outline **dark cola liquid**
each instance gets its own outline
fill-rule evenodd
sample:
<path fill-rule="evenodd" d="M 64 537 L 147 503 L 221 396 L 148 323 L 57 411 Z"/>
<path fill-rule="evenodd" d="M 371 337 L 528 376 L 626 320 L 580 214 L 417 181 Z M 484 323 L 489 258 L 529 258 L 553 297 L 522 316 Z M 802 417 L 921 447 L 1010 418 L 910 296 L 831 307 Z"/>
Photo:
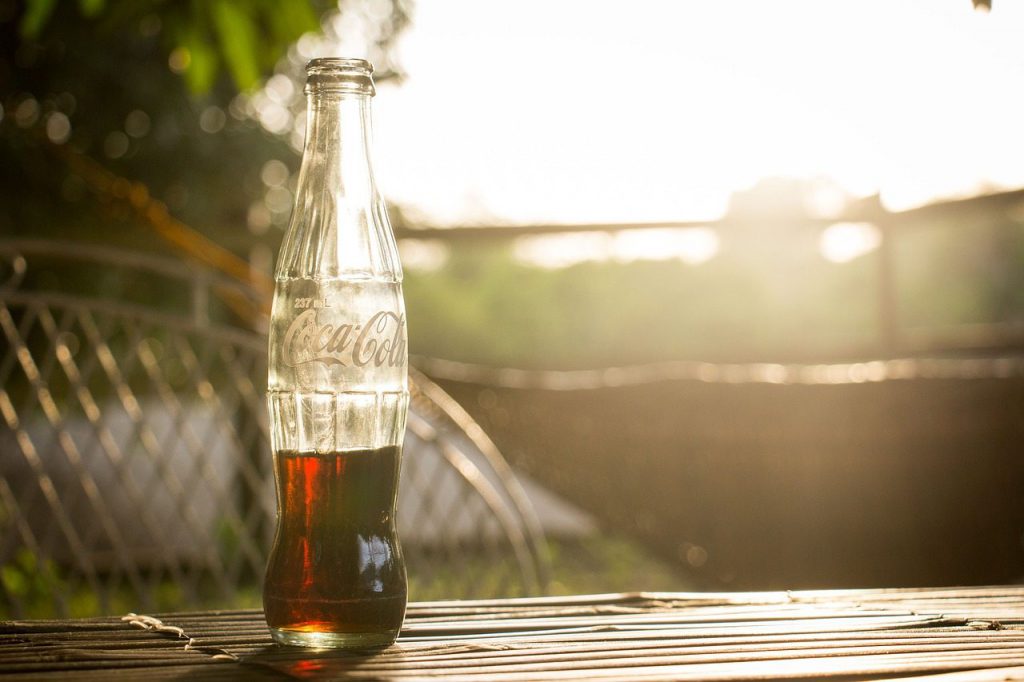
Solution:
<path fill-rule="evenodd" d="M 381 646 L 393 642 L 404 619 L 407 595 L 406 573 L 395 526 L 395 506 L 400 460 L 400 447 L 390 447 L 325 454 L 279 451 L 274 456 L 279 508 L 277 531 L 264 585 L 264 613 L 275 639 L 281 643 L 314 646 Z"/>

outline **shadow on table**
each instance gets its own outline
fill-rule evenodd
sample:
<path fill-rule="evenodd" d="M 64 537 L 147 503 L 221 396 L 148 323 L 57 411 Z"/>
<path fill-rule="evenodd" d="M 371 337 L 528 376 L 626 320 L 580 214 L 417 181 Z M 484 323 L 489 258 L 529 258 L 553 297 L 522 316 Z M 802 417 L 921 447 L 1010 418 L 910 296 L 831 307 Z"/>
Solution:
<path fill-rule="evenodd" d="M 401 649 L 393 647 L 378 650 L 362 652 L 351 652 L 271 646 L 267 646 L 253 653 L 242 656 L 238 664 L 242 669 L 235 668 L 232 673 L 246 679 L 268 680 L 275 679 L 338 679 L 353 671 L 365 669 L 368 665 L 377 668 L 382 662 L 382 654 L 392 654 Z M 370 679 L 374 679 L 373 674 L 366 676 Z M 211 672 L 218 672 L 215 667 Z M 200 674 L 197 679 L 204 679 Z"/>
<path fill-rule="evenodd" d="M 253 653 L 241 656 L 238 662 L 226 661 L 222 662 L 211 660 L 209 665 L 193 668 L 173 679 L 193 681 L 239 679 L 259 681 L 303 679 L 344 679 L 348 674 L 358 670 L 362 672 L 361 678 L 371 680 L 379 677 L 365 667 L 370 666 L 383 678 L 387 673 L 381 669 L 381 653 L 395 653 L 395 647 L 363 653 L 267 646 Z"/>

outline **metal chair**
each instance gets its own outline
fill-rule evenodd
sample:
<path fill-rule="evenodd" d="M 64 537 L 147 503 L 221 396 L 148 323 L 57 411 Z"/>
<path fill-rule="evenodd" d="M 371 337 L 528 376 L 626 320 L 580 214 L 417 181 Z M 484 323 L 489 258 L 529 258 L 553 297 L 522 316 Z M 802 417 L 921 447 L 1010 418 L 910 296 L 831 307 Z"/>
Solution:
<path fill-rule="evenodd" d="M 256 292 L 216 272 L 151 255 L 73 243 L 41 241 L 0 241 L 0 611 L 8 616 L 85 615 L 144 609 L 255 605 L 272 535 L 275 506 L 265 403 L 266 337 L 238 320 L 224 302 L 258 304 Z M 508 596 L 543 592 L 547 581 L 544 537 L 530 505 L 510 468 L 479 426 L 435 384 L 413 371 L 411 409 L 403 463 L 398 522 L 409 569 L 411 598 Z"/>

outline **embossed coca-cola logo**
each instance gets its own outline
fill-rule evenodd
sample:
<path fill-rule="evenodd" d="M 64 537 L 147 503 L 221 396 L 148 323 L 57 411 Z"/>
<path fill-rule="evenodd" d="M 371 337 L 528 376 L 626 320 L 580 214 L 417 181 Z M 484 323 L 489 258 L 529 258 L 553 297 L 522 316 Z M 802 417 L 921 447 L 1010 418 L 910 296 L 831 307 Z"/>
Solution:
<path fill-rule="evenodd" d="M 405 358 L 404 317 L 393 312 L 381 310 L 375 313 L 363 324 L 338 323 L 330 308 L 314 309 L 310 308 L 298 315 L 289 326 L 284 336 L 282 358 L 287 366 L 294 367 L 313 362 L 319 362 L 329 366 L 399 366 Z"/>

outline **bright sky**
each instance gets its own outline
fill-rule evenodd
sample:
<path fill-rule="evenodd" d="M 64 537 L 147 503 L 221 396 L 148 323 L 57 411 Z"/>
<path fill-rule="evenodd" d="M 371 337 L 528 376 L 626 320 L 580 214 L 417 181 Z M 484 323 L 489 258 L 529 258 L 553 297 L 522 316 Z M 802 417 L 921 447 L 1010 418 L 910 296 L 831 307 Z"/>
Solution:
<path fill-rule="evenodd" d="M 399 42 L 400 60 L 409 77 L 400 85 L 381 85 L 375 104 L 375 140 L 379 179 L 387 196 L 400 205 L 414 207 L 428 223 L 642 221 L 715 218 L 723 212 L 729 194 L 767 176 L 828 177 L 854 195 L 880 191 L 888 207 L 898 209 L 944 197 L 1024 185 L 1024 1 L 995 0 L 992 13 L 974 11 L 970 0 L 745 0 L 655 1 L 517 0 L 513 1 L 421 0 L 414 6 L 414 23 Z"/>

